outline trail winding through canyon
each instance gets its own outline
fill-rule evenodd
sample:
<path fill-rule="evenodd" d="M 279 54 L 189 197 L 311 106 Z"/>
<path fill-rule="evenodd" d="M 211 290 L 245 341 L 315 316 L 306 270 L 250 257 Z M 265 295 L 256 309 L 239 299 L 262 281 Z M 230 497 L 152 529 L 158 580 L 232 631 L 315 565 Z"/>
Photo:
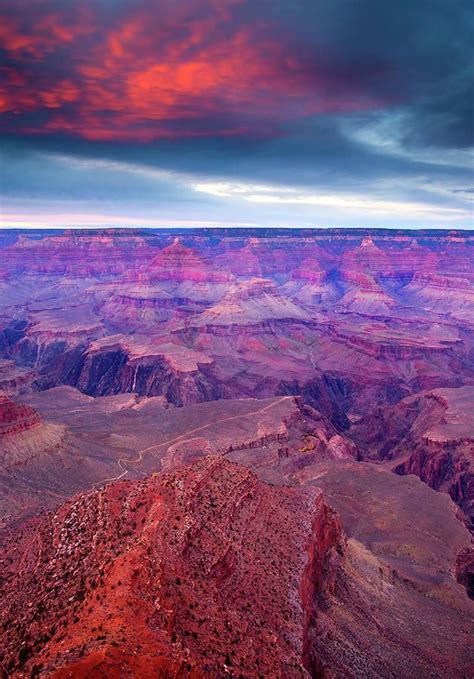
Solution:
<path fill-rule="evenodd" d="M 130 470 L 125 468 L 122 464 L 137 464 L 141 462 L 144 454 L 152 450 L 171 445 L 196 433 L 204 430 L 212 426 L 226 422 L 251 416 L 258 415 L 272 408 L 286 400 L 294 398 L 291 396 L 284 396 L 256 411 L 223 418 L 206 424 L 188 431 L 172 439 L 156 444 L 149 446 L 138 451 L 138 455 L 137 459 L 118 458 L 117 463 L 121 473 L 114 477 L 108 478 L 93 484 L 93 488 L 119 480 L 127 475 Z"/>

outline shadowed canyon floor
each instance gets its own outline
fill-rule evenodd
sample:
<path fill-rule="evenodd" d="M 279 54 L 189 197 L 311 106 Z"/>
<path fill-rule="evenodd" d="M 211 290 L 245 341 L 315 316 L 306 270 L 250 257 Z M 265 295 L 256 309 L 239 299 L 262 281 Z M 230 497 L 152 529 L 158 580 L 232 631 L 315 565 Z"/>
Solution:
<path fill-rule="evenodd" d="M 0 241 L 0 482 L 2 639 L 0 653 L 4 676 L 97 677 L 143 676 L 186 677 L 466 678 L 474 674 L 474 561 L 471 535 L 474 525 L 474 292 L 474 239 L 465 233 L 334 230 L 249 233 L 220 229 L 182 233 L 119 231 L 18 234 Z"/>

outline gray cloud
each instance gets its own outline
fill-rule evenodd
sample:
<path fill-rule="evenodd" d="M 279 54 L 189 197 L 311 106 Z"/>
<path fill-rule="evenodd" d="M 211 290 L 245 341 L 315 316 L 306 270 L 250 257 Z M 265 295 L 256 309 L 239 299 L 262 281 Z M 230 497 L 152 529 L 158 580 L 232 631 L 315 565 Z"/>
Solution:
<path fill-rule="evenodd" d="M 276 88 L 288 87 L 289 99 L 287 110 L 282 97 L 260 101 L 258 78 L 254 89 L 255 104 L 234 102 L 231 84 L 210 109 L 201 98 L 187 101 L 192 117 L 181 103 L 175 119 L 166 121 L 167 138 L 144 141 L 84 139 L 72 126 L 43 134 L 52 110 L 6 111 L 0 118 L 4 130 L 0 188 L 9 211 L 20 211 L 25 204 L 69 205 L 71 210 L 109 210 L 113 203 L 125 214 L 163 214 L 192 219 L 194 214 L 210 220 L 321 223 L 321 219 L 350 224 L 366 219 L 412 225 L 415 218 L 425 225 L 452 218 L 457 225 L 472 226 L 469 199 L 473 180 L 469 157 L 473 144 L 472 42 L 473 6 L 461 0 L 449 4 L 442 0 L 399 2 L 363 0 L 244 2 L 214 4 L 209 0 L 182 3 L 188 8 L 180 19 L 176 3 L 122 0 L 117 2 L 82 3 L 82 7 L 93 9 L 93 32 L 85 33 L 78 46 L 69 43 L 38 57 L 4 50 L 6 69 L 36 77 L 39 86 L 48 87 L 59 78 L 72 79 L 86 52 L 111 28 L 136 15 L 149 17 L 151 24 L 170 15 L 166 40 L 170 45 L 188 35 L 191 26 L 217 12 L 212 31 L 202 33 L 200 47 L 231 39 L 238 27 L 246 30 L 255 44 L 278 46 L 270 55 Z M 81 3 L 41 2 L 25 14 L 23 3 L 6 0 L 5 11 L 28 35 L 43 12 L 56 11 L 72 17 Z M 311 202 L 309 197 L 332 195 L 401 204 L 399 215 L 353 209 L 326 206 Z M 199 191 L 194 186 L 214 183 L 273 186 L 275 202 L 259 204 L 232 190 L 227 196 Z M 301 92 L 301 101 L 326 101 L 321 111 L 298 110 L 297 99 L 291 99 L 294 86 Z M 65 122 L 77 120 L 77 102 L 65 103 L 61 112 Z M 284 190 L 299 191 L 300 202 L 278 202 Z M 431 206 L 433 210 L 405 212 L 405 204 Z M 340 108 L 327 104 L 341 100 Z M 222 134 L 222 130 L 235 130 L 236 134 Z"/>

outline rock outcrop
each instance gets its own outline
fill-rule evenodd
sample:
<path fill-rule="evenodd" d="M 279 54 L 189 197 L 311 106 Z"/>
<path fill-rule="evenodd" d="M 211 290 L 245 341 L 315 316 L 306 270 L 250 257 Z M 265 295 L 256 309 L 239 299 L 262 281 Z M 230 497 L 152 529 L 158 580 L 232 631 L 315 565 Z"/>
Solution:
<path fill-rule="evenodd" d="M 211 358 L 177 343 L 154 342 L 143 336 L 134 335 L 129 338 L 122 335 L 108 337 L 91 344 L 81 358 L 73 380 L 69 383 L 89 395 L 98 396 L 135 391 L 139 395 L 152 396 L 164 395 L 170 403 L 179 406 L 213 400 L 219 397 L 219 387 L 207 370 L 213 363 Z"/>
<path fill-rule="evenodd" d="M 131 266 L 137 266 L 152 259 L 156 252 L 154 248 L 149 246 L 146 240 L 132 231 L 127 233 L 124 229 L 119 233 L 112 230 L 91 233 L 77 232 L 73 230 L 57 235 L 49 235 L 43 238 L 32 238 L 26 235 L 19 235 L 18 240 L 5 248 L 7 265 L 1 266 L 11 272 L 33 275 L 74 276 L 85 278 L 97 275 L 102 276 L 122 274 Z"/>
<path fill-rule="evenodd" d="M 474 431 L 472 425 L 472 408 L 474 401 L 474 387 L 466 386 L 455 389 L 438 389 L 409 396 L 393 406 L 378 409 L 372 414 L 361 420 L 351 428 L 351 436 L 359 445 L 363 459 L 381 461 L 398 474 L 415 474 L 432 488 L 448 492 L 464 513 L 471 527 L 474 528 Z"/>
<path fill-rule="evenodd" d="M 333 551 L 343 548 L 339 521 L 324 502 L 319 490 L 269 486 L 259 481 L 250 471 L 219 458 L 207 457 L 186 470 L 134 482 L 114 484 L 101 491 L 79 497 L 62 507 L 54 516 L 47 516 L 25 527 L 21 534 L 7 542 L 2 557 L 6 566 L 2 597 L 2 623 L 6 623 L 2 646 L 5 667 L 12 678 L 27 673 L 46 673 L 51 677 L 81 676 L 90 671 L 108 676 L 125 671 L 139 677 L 150 673 L 174 676 L 220 676 L 225 675 L 307 677 L 304 642 L 311 619 L 312 602 Z M 16 588 L 17 578 L 21 578 L 22 588 Z"/>
<path fill-rule="evenodd" d="M 314 611 L 315 623 L 309 644 L 312 676 L 342 679 L 346 677 L 424 677 L 469 678 L 474 666 L 474 653 L 470 639 L 474 631 L 474 602 L 468 598 L 466 590 L 472 567 L 471 539 L 467 530 L 456 517 L 454 504 L 446 494 L 435 492 L 414 477 L 399 477 L 377 465 L 343 461 L 320 464 L 306 468 L 299 476 L 299 481 L 322 487 L 327 503 L 340 514 L 342 526 L 348 537 L 344 558 L 333 563 L 322 583 L 329 581 L 329 586 L 318 593 Z"/>
<path fill-rule="evenodd" d="M 0 329 L 0 357 L 15 361 L 18 367 L 39 372 L 37 387 L 48 388 L 62 384 L 76 385 L 92 394 L 131 390 L 137 365 L 140 394 L 160 394 L 179 405 L 209 398 L 269 396 L 280 393 L 287 383 L 297 384 L 301 395 L 315 378 L 336 379 L 352 385 L 353 402 L 347 406 L 360 416 L 368 399 L 380 404 L 422 389 L 459 386 L 474 378 L 471 359 L 474 345 L 470 316 L 472 297 L 472 239 L 457 235 L 386 233 L 374 231 L 369 235 L 353 232 L 284 233 L 275 238 L 268 231 L 250 235 L 219 232 L 215 235 L 123 232 L 119 235 L 109 231 L 25 237 L 6 247 L 0 274 L 0 305 L 5 312 L 5 326 Z M 133 366 L 122 351 L 107 356 L 97 351 L 93 360 L 90 348 L 97 340 L 118 335 L 151 337 L 156 345 L 180 345 L 206 357 L 195 378 L 176 376 L 164 357 L 138 359 Z M 100 372 L 100 391 L 95 391 L 88 377 Z"/>
<path fill-rule="evenodd" d="M 44 423 L 36 411 L 28 405 L 16 403 L 0 392 L 0 467 L 2 471 L 9 468 L 23 464 L 47 449 L 51 449 L 60 444 L 64 434 L 64 427 Z"/>
<path fill-rule="evenodd" d="M 0 235 L 0 506 L 2 537 L 2 661 L 6 676 L 91 677 L 99 676 L 238 677 L 397 678 L 470 679 L 473 673 L 472 639 L 473 554 L 468 527 L 474 528 L 473 431 L 471 410 L 474 401 L 473 238 L 462 232 L 382 230 L 194 230 L 36 232 Z"/>
<path fill-rule="evenodd" d="M 435 493 L 418 481 L 398 477 L 371 465 L 348 463 L 315 465 L 297 476 L 304 486 L 266 484 L 244 467 L 210 455 L 181 470 L 133 481 L 112 483 L 102 490 L 80 495 L 50 514 L 35 518 L 5 540 L 1 556 L 5 574 L 2 586 L 2 620 L 6 629 L 1 644 L 4 666 L 11 677 L 40 674 L 56 677 L 96 675 L 113 676 L 120 673 L 199 677 L 232 675 L 337 678 L 362 676 L 372 679 L 387 675 L 408 679 L 416 674 L 468 679 L 474 659 L 469 637 L 473 634 L 472 606 L 462 585 L 453 578 L 453 561 L 468 544 L 468 532 L 454 516 L 449 498 Z M 410 521 L 413 504 L 419 506 L 419 521 Z M 330 505 L 338 507 L 349 538 L 344 535 L 339 516 Z M 317 485 L 323 485 L 329 503 Z M 368 503 L 368 521 L 362 521 Z"/>
<path fill-rule="evenodd" d="M 305 310 L 283 296 L 273 282 L 267 279 L 253 278 L 236 286 L 217 303 L 189 322 L 191 327 L 207 328 L 210 332 L 212 328 L 228 328 L 234 326 L 256 326 L 273 321 L 310 321 L 311 317 Z"/>
<path fill-rule="evenodd" d="M 30 430 L 38 426 L 41 422 L 37 413 L 31 407 L 24 405 L 19 405 L 10 400 L 6 395 L 0 393 L 0 440 L 4 441 L 4 437 L 14 434 L 22 433 Z"/>

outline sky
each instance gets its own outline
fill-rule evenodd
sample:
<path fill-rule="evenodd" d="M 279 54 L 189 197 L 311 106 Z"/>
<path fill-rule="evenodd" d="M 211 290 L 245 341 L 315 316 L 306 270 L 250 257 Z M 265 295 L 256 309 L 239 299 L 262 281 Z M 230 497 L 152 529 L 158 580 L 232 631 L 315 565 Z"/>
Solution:
<path fill-rule="evenodd" d="M 0 226 L 246 226 L 313 227 L 330 226 L 473 228 L 473 158 L 474 117 L 473 70 L 474 4 L 459 0 L 1 0 L 0 13 Z"/>

